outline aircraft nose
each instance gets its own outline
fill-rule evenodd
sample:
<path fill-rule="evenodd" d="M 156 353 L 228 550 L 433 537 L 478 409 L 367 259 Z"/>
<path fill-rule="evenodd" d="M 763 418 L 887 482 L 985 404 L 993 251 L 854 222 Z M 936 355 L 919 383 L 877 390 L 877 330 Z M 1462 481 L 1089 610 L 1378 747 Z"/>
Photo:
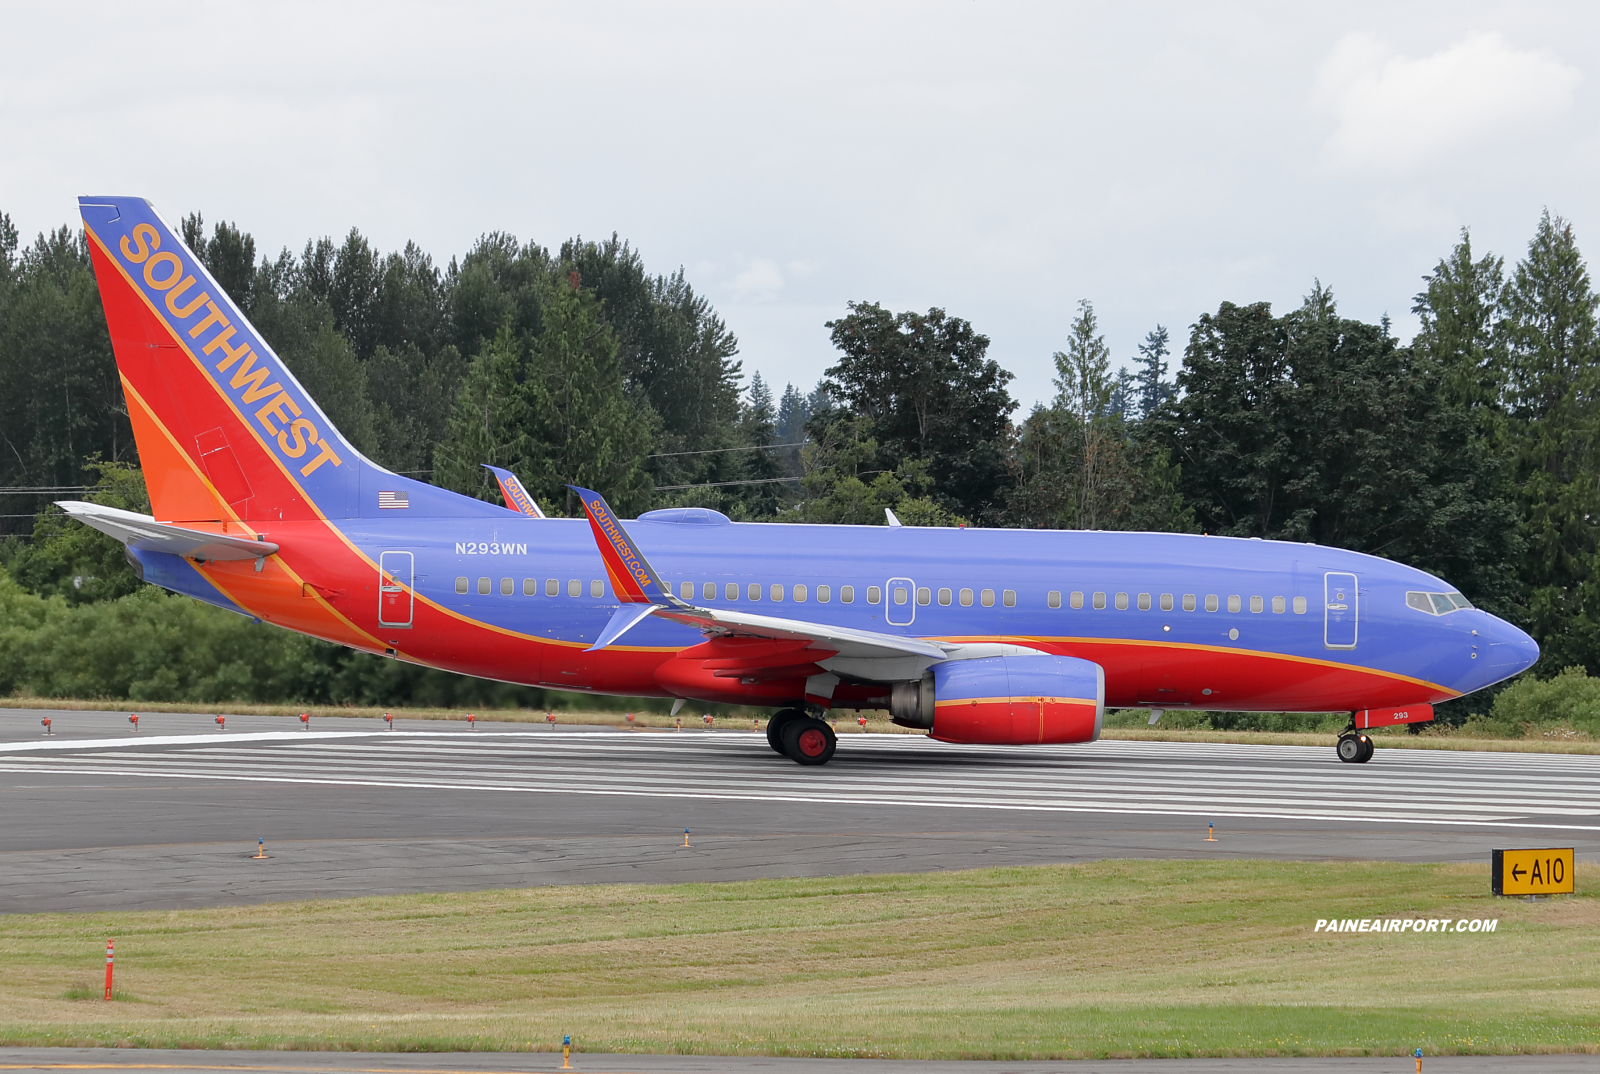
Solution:
<path fill-rule="evenodd" d="M 1503 620 L 1495 618 L 1490 637 L 1490 665 L 1501 677 L 1509 677 L 1521 673 L 1534 665 L 1540 657 L 1540 650 L 1536 641 L 1522 630 Z"/>

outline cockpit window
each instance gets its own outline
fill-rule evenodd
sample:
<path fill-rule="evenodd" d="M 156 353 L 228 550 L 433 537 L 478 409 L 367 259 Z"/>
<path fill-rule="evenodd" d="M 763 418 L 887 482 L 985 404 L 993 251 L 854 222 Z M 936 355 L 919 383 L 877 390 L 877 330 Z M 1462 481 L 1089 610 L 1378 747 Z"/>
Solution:
<path fill-rule="evenodd" d="M 1412 591 L 1406 594 L 1407 607 L 1432 615 L 1442 615 L 1460 609 L 1469 609 L 1474 606 L 1459 592 L 1437 593 L 1429 593 Z"/>

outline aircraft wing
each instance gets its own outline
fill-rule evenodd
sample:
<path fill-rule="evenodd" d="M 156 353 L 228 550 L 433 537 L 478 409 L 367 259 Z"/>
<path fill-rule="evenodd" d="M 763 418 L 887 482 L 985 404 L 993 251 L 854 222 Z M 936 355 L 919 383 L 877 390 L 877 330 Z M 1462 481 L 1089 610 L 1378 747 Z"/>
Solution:
<path fill-rule="evenodd" d="M 151 516 L 81 501 L 57 501 L 57 505 L 73 517 L 129 546 L 144 551 L 165 552 L 193 559 L 214 560 L 240 560 L 259 559 L 277 552 L 280 546 L 273 542 L 232 535 L 214 533 L 158 522 Z"/>
<path fill-rule="evenodd" d="M 813 648 L 833 650 L 836 655 L 844 658 L 871 659 L 909 656 L 943 661 L 951 650 L 958 648 L 920 639 L 720 608 L 691 607 L 680 608 L 655 608 L 654 616 L 697 627 L 705 633 L 784 640 L 808 640 Z"/>
<path fill-rule="evenodd" d="M 676 597 L 644 558 L 602 496 L 590 490 L 570 486 L 584 504 L 597 545 L 619 600 L 624 602 L 589 650 L 604 649 L 643 619 L 653 616 L 693 626 L 712 636 L 731 636 L 804 642 L 824 659 L 835 659 L 851 664 L 857 661 L 912 660 L 920 664 L 947 659 L 949 652 L 960 648 L 913 638 L 728 609 L 696 607 Z"/>

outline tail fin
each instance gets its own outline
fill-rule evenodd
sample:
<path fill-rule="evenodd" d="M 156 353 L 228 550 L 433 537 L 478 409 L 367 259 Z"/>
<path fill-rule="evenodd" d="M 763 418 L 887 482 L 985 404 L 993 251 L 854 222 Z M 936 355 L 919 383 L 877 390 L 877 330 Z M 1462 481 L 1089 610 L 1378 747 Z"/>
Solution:
<path fill-rule="evenodd" d="M 342 436 L 186 245 L 145 200 L 131 197 L 83 197 L 80 204 L 102 300 L 155 517 L 167 521 L 265 522 L 286 519 L 337 518 L 376 514 L 381 496 L 385 507 L 401 506 L 414 514 L 481 514 L 496 508 L 386 472 L 368 461 Z"/>

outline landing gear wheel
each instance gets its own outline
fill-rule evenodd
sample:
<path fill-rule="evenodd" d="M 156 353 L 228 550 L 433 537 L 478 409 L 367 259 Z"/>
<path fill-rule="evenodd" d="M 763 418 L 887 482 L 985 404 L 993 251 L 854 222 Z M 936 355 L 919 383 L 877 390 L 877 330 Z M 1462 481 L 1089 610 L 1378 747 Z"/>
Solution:
<path fill-rule="evenodd" d="M 801 765 L 822 765 L 827 763 L 834 754 L 837 744 L 836 735 L 826 723 L 807 716 L 786 721 L 782 730 L 785 755 Z"/>
<path fill-rule="evenodd" d="M 772 749 L 780 755 L 787 755 L 783 739 L 783 730 L 786 724 L 796 719 L 807 719 L 805 713 L 799 710 L 791 709 L 785 709 L 773 714 L 769 719 L 766 729 L 766 737 Z"/>
<path fill-rule="evenodd" d="M 1369 736 L 1350 733 L 1341 734 L 1336 747 L 1336 754 L 1343 763 L 1365 763 L 1372 758 L 1375 746 Z"/>

